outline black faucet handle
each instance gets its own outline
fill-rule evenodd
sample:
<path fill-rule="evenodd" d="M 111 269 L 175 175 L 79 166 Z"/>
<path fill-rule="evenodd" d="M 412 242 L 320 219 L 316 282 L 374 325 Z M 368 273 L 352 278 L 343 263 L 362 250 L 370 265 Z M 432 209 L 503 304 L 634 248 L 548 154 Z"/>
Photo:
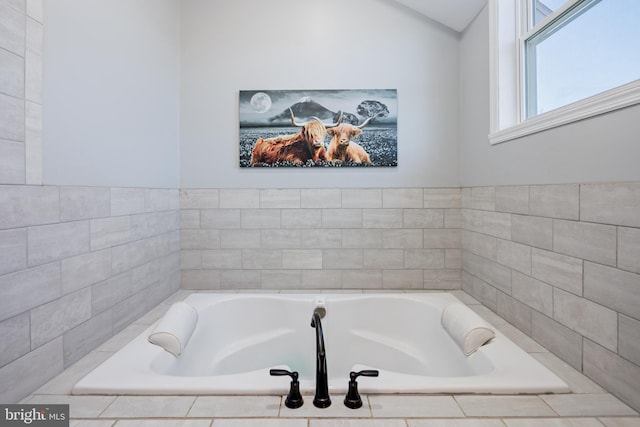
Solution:
<path fill-rule="evenodd" d="M 273 376 L 287 376 L 287 375 L 291 377 L 290 389 L 284 404 L 289 408 L 294 409 L 301 407 L 303 404 L 303 399 L 299 389 L 299 383 L 298 379 L 299 375 L 297 371 L 289 371 L 285 369 L 270 369 L 270 375 Z"/>
<path fill-rule="evenodd" d="M 349 375 L 350 379 L 348 386 L 348 391 L 345 397 L 344 402 L 345 406 L 351 409 L 355 409 L 360 408 L 363 404 L 362 400 L 358 391 L 357 377 L 361 376 L 370 377 L 379 377 L 379 370 L 362 370 L 358 372 L 351 371 Z"/>

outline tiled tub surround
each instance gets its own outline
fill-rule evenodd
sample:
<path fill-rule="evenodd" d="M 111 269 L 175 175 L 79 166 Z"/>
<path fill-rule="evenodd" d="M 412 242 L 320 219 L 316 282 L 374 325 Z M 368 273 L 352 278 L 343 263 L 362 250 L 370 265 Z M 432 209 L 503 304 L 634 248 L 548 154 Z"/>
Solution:
<path fill-rule="evenodd" d="M 181 265 L 182 289 L 193 289 L 459 289 L 461 260 L 460 241 L 460 188 L 367 188 L 363 189 L 206 189 L 180 190 L 181 223 Z"/>
<path fill-rule="evenodd" d="M 461 198 L 462 288 L 575 368 L 581 371 L 636 409 L 640 408 L 640 257 L 640 182 L 628 183 L 485 187 L 463 188 Z"/>
<path fill-rule="evenodd" d="M 52 186 L 0 185 L 0 338 L 0 402 L 15 402 L 62 371 L 154 307 L 179 288 L 179 190 L 156 189 Z"/>
<path fill-rule="evenodd" d="M 564 362 L 462 291 L 451 291 L 454 295 L 466 303 L 522 348 L 565 380 L 571 388 L 571 394 L 503 396 L 475 395 L 363 395 L 363 407 L 356 410 L 347 409 L 342 403 L 344 395 L 332 395 L 332 405 L 324 410 L 312 406 L 313 395 L 304 395 L 304 406 L 294 410 L 284 407 L 284 396 L 73 396 L 69 392 L 75 382 L 162 316 L 171 304 L 187 297 L 190 291 L 180 291 L 165 301 L 26 398 L 24 403 L 70 403 L 71 427 L 308 427 L 567 427 L 634 427 L 640 425 L 640 418 L 636 412 Z"/>

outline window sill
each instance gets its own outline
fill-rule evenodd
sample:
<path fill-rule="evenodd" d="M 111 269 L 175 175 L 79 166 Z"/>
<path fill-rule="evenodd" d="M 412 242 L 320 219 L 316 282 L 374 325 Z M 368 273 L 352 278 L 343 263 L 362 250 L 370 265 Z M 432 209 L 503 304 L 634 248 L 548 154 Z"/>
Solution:
<path fill-rule="evenodd" d="M 535 116 L 520 123 L 489 135 L 489 143 L 493 145 L 509 141 L 588 118 L 640 103 L 640 79 L 563 107 Z"/>

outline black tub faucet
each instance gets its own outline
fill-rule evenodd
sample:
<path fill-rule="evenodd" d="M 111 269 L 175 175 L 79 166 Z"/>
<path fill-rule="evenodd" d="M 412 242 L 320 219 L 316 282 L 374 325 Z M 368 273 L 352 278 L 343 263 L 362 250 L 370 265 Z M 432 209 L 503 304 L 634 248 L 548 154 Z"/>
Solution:
<path fill-rule="evenodd" d="M 314 406 L 321 408 L 326 408 L 330 406 L 331 402 L 328 390 L 328 380 L 326 359 L 326 355 L 323 332 L 321 321 L 321 317 L 318 311 L 314 311 L 311 321 L 311 327 L 314 327 L 316 331 L 316 387 L 315 396 L 313 402 Z"/>

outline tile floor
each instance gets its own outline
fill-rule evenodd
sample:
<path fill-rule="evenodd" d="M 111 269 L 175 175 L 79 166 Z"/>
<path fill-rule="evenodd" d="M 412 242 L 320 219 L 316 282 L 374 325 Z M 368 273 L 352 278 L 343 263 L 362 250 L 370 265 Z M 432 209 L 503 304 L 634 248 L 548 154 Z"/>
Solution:
<path fill-rule="evenodd" d="M 284 407 L 284 396 L 71 396 L 70 391 L 74 383 L 159 318 L 173 302 L 184 299 L 190 292 L 180 291 L 23 400 L 23 403 L 70 403 L 71 427 L 365 427 L 640 427 L 640 415 L 589 379 L 565 363 L 462 291 L 452 292 L 534 357 L 552 370 L 570 385 L 572 394 L 495 396 L 485 395 L 375 395 L 363 396 L 364 404 L 361 409 L 351 410 L 342 405 L 343 396 L 332 396 L 333 405 L 325 409 L 317 409 L 311 404 L 312 396 L 305 396 L 305 405 L 295 410 Z"/>

